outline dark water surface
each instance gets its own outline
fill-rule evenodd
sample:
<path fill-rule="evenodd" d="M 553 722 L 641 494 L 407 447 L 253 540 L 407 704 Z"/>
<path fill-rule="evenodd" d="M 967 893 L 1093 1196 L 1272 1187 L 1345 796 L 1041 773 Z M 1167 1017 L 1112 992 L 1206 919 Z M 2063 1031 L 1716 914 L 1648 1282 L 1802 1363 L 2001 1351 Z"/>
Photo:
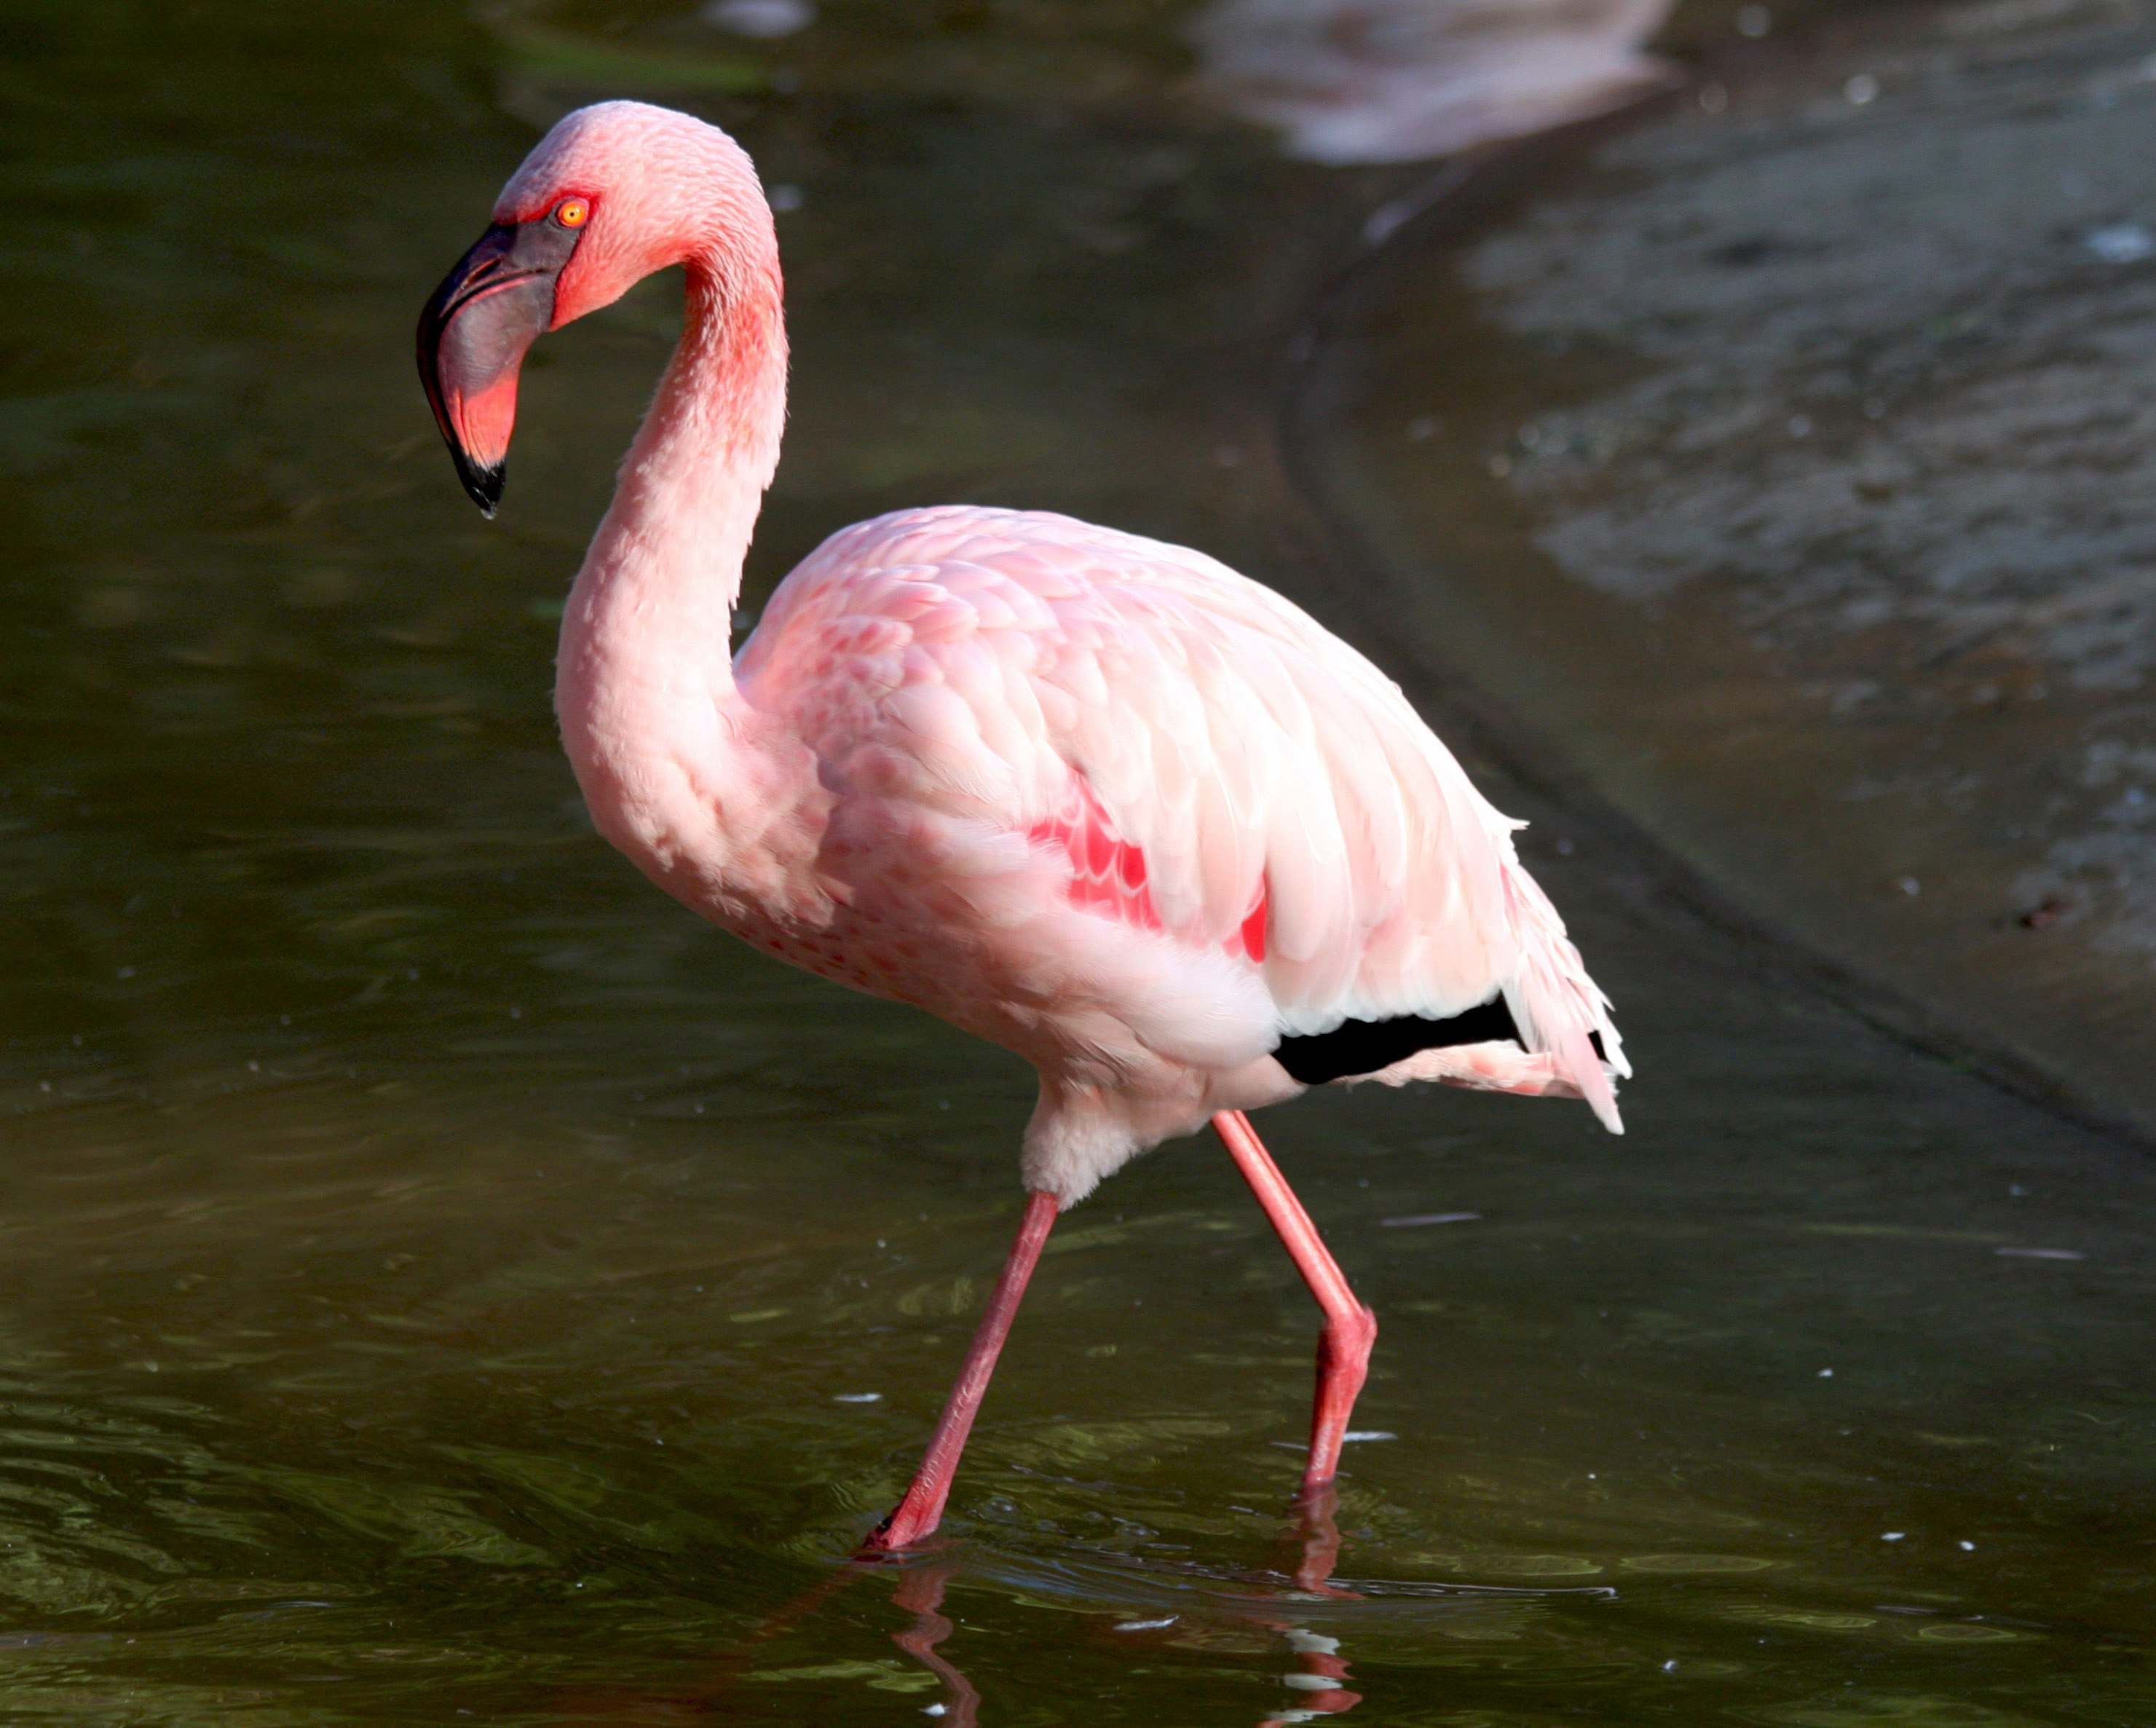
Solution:
<path fill-rule="evenodd" d="M 1058 1233 L 975 1439 L 936 1559 L 855 1579 L 782 1622 L 902 1487 L 1009 1234 L 1029 1074 L 932 1022 L 786 972 L 697 926 L 589 834 L 552 735 L 552 617 L 673 326 L 665 283 L 539 350 L 501 521 L 482 525 L 454 486 L 409 372 L 410 323 L 540 126 L 592 94 L 672 99 L 733 126 L 800 205 L 783 219 L 799 368 L 792 440 L 751 580 L 758 593 L 826 530 L 879 507 L 954 498 L 1056 506 L 1198 543 L 1296 592 L 1412 679 L 1421 644 L 1377 599 L 1337 588 L 1265 442 L 1270 357 L 1373 188 L 1300 167 L 1179 106 L 1176 13 L 1140 4 L 833 6 L 800 37 L 749 46 L 665 8 L 371 4 L 0 9 L 13 220 L 6 226 L 3 871 L 12 959 L 0 985 L 8 1180 L 0 1215 L 0 1718 L 105 1724 L 639 1721 L 1257 1724 L 1361 1700 L 1358 1720 L 1496 1728 L 1586 1720 L 1934 1728 L 2155 1717 L 2148 1162 L 1885 1041 L 1644 895 L 1591 830 L 1476 759 L 1613 993 L 1642 1067 L 1617 1142 L 1575 1106 L 1372 1091 L 1276 1112 L 1266 1129 L 1385 1328 L 1341 1496 L 1342 1598 L 1298 1598 L 1280 1569 L 1308 1385 L 1309 1304 L 1217 1149 L 1178 1144 L 1132 1168 Z"/>

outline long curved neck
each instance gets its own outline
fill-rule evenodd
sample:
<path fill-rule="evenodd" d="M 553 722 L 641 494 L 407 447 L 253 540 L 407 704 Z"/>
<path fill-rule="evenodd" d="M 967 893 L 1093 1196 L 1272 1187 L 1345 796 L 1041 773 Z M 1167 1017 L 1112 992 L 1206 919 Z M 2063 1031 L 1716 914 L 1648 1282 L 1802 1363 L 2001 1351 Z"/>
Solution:
<path fill-rule="evenodd" d="M 699 661 L 727 688 L 731 620 L 762 496 L 775 471 L 785 409 L 787 354 L 775 246 L 768 257 L 746 260 L 716 253 L 689 260 L 685 325 L 675 352 L 622 467 L 615 494 L 577 579 L 564 623 L 664 622 L 648 645 L 658 659 Z"/>
<path fill-rule="evenodd" d="M 716 244 L 689 257 L 686 315 L 680 342 L 621 471 L 615 496 L 596 534 L 565 607 L 555 693 L 565 744 L 600 830 L 657 876 L 677 843 L 664 838 L 688 820 L 674 805 L 706 809 L 722 828 L 757 792 L 730 656 L 732 618 L 762 493 L 774 472 L 785 407 L 786 347 L 776 246 L 764 213 L 761 232 Z"/>

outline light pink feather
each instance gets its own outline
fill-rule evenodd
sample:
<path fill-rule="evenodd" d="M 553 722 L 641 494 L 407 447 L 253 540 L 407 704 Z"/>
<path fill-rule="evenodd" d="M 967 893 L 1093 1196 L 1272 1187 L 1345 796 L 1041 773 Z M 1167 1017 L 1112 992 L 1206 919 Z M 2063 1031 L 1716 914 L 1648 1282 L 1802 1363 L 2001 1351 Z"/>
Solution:
<path fill-rule="evenodd" d="M 1452 1015 L 1504 991 L 1536 1057 L 1509 1090 L 1577 1092 L 1615 1129 L 1614 1098 L 1590 1032 L 1622 1074 L 1621 1041 L 1552 906 L 1516 860 L 1510 822 L 1486 804 L 1390 680 L 1281 597 L 1197 553 L 1056 516 L 948 507 L 882 517 L 836 534 L 782 584 L 736 665 L 742 694 L 808 743 L 848 794 L 847 762 L 864 752 L 910 755 L 905 795 L 930 809 L 989 822 L 1058 856 L 1070 903 L 1091 914 L 1164 933 L 1188 949 L 1226 953 L 1257 970 L 1283 1031 L 1323 1032 L 1347 1020 Z M 1491 1087 L 1502 1070 L 1485 1060 L 1472 1073 L 1431 1060 L 1426 1077 Z M 1262 943 L 1246 943 L 1243 928 L 1262 903 Z M 1135 853 L 1144 890 L 1119 887 Z"/>

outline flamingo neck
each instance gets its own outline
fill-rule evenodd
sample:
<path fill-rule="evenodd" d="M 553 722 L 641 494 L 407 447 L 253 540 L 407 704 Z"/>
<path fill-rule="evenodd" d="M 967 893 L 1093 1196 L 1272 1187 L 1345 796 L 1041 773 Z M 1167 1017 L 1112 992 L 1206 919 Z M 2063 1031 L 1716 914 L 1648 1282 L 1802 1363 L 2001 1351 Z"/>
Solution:
<path fill-rule="evenodd" d="M 578 578 L 567 615 L 593 612 L 618 625 L 617 607 L 626 598 L 641 612 L 662 613 L 670 659 L 701 661 L 726 686 L 731 620 L 762 494 L 775 471 L 785 407 L 786 344 L 775 250 L 747 268 L 722 255 L 690 259 L 684 328 L 675 353 L 621 470 L 615 495 Z"/>
<path fill-rule="evenodd" d="M 556 694 L 564 742 L 599 829 L 656 876 L 674 868 L 690 836 L 682 831 L 698 809 L 720 822 L 753 794 L 746 721 L 731 667 L 732 618 L 762 496 L 775 471 L 785 404 L 786 347 L 775 238 L 759 198 L 760 232 L 715 244 L 689 256 L 685 322 L 678 347 L 623 466 L 615 494 L 572 589 L 562 622 Z"/>

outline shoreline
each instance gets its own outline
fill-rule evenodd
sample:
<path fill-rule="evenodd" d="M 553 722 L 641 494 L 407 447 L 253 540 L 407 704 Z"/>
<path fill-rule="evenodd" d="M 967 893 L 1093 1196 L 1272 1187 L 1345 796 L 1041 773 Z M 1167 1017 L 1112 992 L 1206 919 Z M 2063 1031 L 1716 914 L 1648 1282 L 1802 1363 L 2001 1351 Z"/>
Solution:
<path fill-rule="evenodd" d="M 2106 1065 L 2061 1059 L 2051 1044 L 2003 1030 L 1999 1013 L 1969 1012 L 1965 990 L 1886 945 L 1822 931 L 1818 884 L 1802 893 L 1746 870 L 1745 849 L 1764 839 L 1748 810 L 1671 813 L 1671 806 L 1712 796 L 1712 784 L 1671 789 L 1636 763 L 1611 772 L 1606 738 L 1601 759 L 1568 731 L 1607 710 L 1527 687 L 1550 670 L 1522 640 L 1537 620 L 1472 597 L 1518 581 L 1571 603 L 1570 630 L 1621 609 L 1604 595 L 1588 595 L 1528 543 L 1544 519 L 1465 469 L 1486 465 L 1491 414 L 1463 415 L 1471 429 L 1445 429 L 1455 446 L 1442 504 L 1456 507 L 1478 481 L 1483 491 L 1462 557 L 1451 534 L 1437 539 L 1431 500 L 1402 506 L 1395 469 L 1368 458 L 1365 404 L 1375 367 L 1369 329 L 1412 287 L 1428 287 L 1428 262 L 1452 259 L 1541 201 L 1563 198 L 1614 145 L 1691 119 L 1689 90 L 1490 153 L 1466 174 L 1441 168 L 1392 199 L 1409 213 L 1311 296 L 1278 388 L 1278 437 L 1283 471 L 1330 540 L 1345 580 L 1333 580 L 1334 599 L 1376 634 L 1409 642 L 1420 675 L 1418 702 L 1440 707 L 1441 729 L 1471 728 L 1479 743 L 1592 832 L 1586 842 L 1624 861 L 1611 874 L 1637 900 L 1672 908 L 1737 945 L 1752 963 L 1851 1011 L 1890 1036 L 2077 1123 L 2146 1149 L 2156 1142 L 2156 1097 L 2131 1083 L 2131 1057 Z M 2054 1012 L 2035 981 L 2006 976 L 2001 1000 Z M 1847 46 L 1830 41 L 1785 59 L 1778 76 L 1796 75 Z M 1825 841 L 1817 855 L 1789 872 L 1831 878 L 1835 868 Z M 1466 598 L 1479 616 L 1462 635 L 1463 613 L 1446 607 Z M 1774 726 L 1777 711 L 1769 702 L 1748 724 Z M 1621 379 L 1626 367 L 1597 356 L 1602 372 Z M 1636 618 L 1617 626 L 1645 635 Z"/>

